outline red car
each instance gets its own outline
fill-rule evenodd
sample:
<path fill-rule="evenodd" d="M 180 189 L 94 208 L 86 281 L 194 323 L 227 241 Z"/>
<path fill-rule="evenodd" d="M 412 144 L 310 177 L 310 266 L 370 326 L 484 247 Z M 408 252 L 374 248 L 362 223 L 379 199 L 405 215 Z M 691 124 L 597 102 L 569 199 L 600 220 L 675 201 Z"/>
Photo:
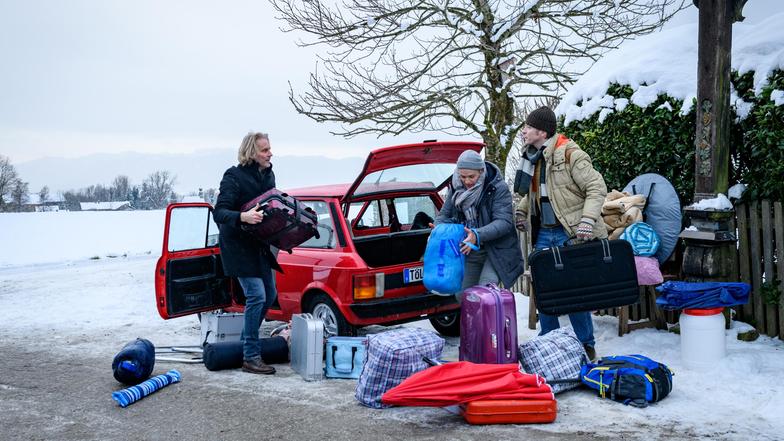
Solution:
<path fill-rule="evenodd" d="M 276 303 L 267 313 L 267 319 L 288 321 L 293 313 L 310 312 L 324 321 L 330 335 L 354 335 L 358 327 L 377 324 L 387 325 L 429 318 L 434 328 L 444 335 L 459 336 L 459 305 L 452 296 L 441 296 L 428 292 L 422 283 L 423 269 L 422 258 L 430 231 L 426 223 L 435 217 L 443 202 L 442 195 L 449 184 L 458 155 L 468 149 L 480 152 L 484 144 L 476 142 L 427 142 L 383 148 L 370 153 L 360 174 L 353 183 L 294 189 L 286 191 L 316 211 L 319 219 L 319 237 L 308 240 L 290 253 L 282 252 L 277 256 L 284 273 L 276 273 L 278 295 Z M 222 308 L 228 311 L 242 311 L 244 297 L 237 281 L 223 274 L 218 239 L 218 229 L 212 218 L 212 206 L 206 203 L 178 203 L 167 208 L 162 254 L 157 263 L 155 276 L 156 302 L 159 313 L 165 319 Z"/>

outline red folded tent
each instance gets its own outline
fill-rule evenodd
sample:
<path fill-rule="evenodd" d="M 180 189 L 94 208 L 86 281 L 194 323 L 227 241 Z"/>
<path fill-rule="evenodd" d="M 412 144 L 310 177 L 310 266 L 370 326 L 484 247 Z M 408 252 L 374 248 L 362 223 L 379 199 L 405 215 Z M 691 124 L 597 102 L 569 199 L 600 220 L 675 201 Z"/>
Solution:
<path fill-rule="evenodd" d="M 480 399 L 516 399 L 553 400 L 554 396 L 549 385 L 538 375 L 521 373 L 517 364 L 478 364 L 462 361 L 432 367 L 414 374 L 395 387 L 386 392 L 382 397 L 382 402 L 393 405 L 441 407 L 460 404 Z"/>

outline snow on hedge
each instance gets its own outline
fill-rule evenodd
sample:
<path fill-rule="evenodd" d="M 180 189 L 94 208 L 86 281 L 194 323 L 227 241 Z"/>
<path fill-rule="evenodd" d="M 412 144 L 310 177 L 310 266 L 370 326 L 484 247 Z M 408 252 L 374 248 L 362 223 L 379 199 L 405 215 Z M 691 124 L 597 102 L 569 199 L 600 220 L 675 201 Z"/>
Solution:
<path fill-rule="evenodd" d="M 691 110 L 697 87 L 697 56 L 698 26 L 696 22 L 641 37 L 608 54 L 599 61 L 569 89 L 556 109 L 556 114 L 565 116 L 565 123 L 585 119 L 599 111 L 601 120 L 614 111 L 622 111 L 628 103 L 606 94 L 609 84 L 614 83 L 631 86 L 634 91 L 629 102 L 641 107 L 646 107 L 655 101 L 659 95 L 665 94 L 685 102 L 679 112 L 685 114 Z M 767 83 L 768 76 L 776 69 L 784 69 L 784 13 L 778 13 L 757 24 L 736 23 L 733 27 L 732 68 L 741 74 L 754 71 L 754 90 L 758 95 Z M 733 93 L 732 101 L 742 119 L 748 113 L 747 104 Z M 777 104 L 783 99 L 777 95 Z"/>

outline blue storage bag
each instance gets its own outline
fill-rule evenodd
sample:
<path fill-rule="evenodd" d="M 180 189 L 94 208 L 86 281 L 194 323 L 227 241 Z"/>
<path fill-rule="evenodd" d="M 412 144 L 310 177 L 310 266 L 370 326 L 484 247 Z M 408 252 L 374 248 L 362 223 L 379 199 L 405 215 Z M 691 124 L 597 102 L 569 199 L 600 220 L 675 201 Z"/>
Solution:
<path fill-rule="evenodd" d="M 635 255 L 648 257 L 655 255 L 659 248 L 660 244 L 660 239 L 657 233 L 649 224 L 642 222 L 636 222 L 627 227 L 621 235 L 620 239 L 628 241 L 632 246 L 633 251 Z"/>
<path fill-rule="evenodd" d="M 147 380 L 150 376 L 153 370 L 155 362 L 155 348 L 152 342 L 146 339 L 138 338 L 126 344 L 115 356 L 112 363 L 112 367 L 114 378 L 118 381 L 128 385 L 135 385 Z"/>
<path fill-rule="evenodd" d="M 362 371 L 367 345 L 367 337 L 349 337 L 335 336 L 327 339 L 326 348 L 326 361 L 325 374 L 327 378 L 346 378 L 357 379 Z"/>
<path fill-rule="evenodd" d="M 461 291 L 465 257 L 460 251 L 460 245 L 465 236 L 464 224 L 445 223 L 436 225 L 430 235 L 424 254 L 424 270 L 423 281 L 426 288 L 434 293 L 450 295 Z"/>

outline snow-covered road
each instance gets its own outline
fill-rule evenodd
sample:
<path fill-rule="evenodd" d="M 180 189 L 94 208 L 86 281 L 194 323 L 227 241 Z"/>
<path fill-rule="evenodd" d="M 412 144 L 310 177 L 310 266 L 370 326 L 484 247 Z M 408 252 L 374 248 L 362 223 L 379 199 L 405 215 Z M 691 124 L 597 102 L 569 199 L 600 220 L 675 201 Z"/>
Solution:
<path fill-rule="evenodd" d="M 676 334 L 649 329 L 637 330 L 621 338 L 617 337 L 617 318 L 595 317 L 598 355 L 641 353 L 668 364 L 676 373 L 673 392 L 664 401 L 643 410 L 600 399 L 587 389 L 559 394 L 559 415 L 555 424 L 539 426 L 469 428 L 459 418 L 441 409 L 401 408 L 376 411 L 363 408 L 353 399 L 353 380 L 329 380 L 317 383 L 305 383 L 284 364 L 273 378 L 262 378 L 237 371 L 209 372 L 200 365 L 176 366 L 184 372 L 183 382 L 173 387 L 186 394 L 191 390 L 223 397 L 231 403 L 234 395 L 245 400 L 278 403 L 281 409 L 296 403 L 298 411 L 312 412 L 315 417 L 348 421 L 371 428 L 406 427 L 399 436 L 434 436 L 433 425 L 444 427 L 453 439 L 518 438 L 527 432 L 530 436 L 576 439 L 594 436 L 633 439 L 710 438 L 727 439 L 780 439 L 784 426 L 781 411 L 784 407 L 784 343 L 765 337 L 751 343 L 736 341 L 737 328 L 728 331 L 728 357 L 708 373 L 684 369 L 679 358 L 679 338 Z M 143 255 L 0 268 L 0 348 L 5 359 L 31 353 L 69 361 L 49 376 L 38 369 L 52 369 L 51 363 L 29 363 L 27 375 L 52 380 L 56 384 L 39 384 L 39 388 L 61 390 L 65 371 L 68 378 L 81 377 L 92 386 L 72 391 L 71 400 L 90 401 L 100 415 L 121 419 L 130 411 L 119 410 L 109 398 L 110 392 L 121 387 L 111 376 L 110 361 L 118 349 L 135 337 L 146 337 L 158 345 L 198 345 L 199 326 L 195 316 L 163 321 L 154 307 L 153 273 L 155 256 Z M 0 360 L 0 423 L 23 440 L 31 433 L 15 424 L 33 414 L 51 412 L 61 416 L 63 409 L 33 400 L 20 407 L 16 397 L 22 376 L 8 373 L 20 366 L 20 360 Z M 74 415 L 69 416 L 83 426 L 77 438 L 115 438 L 99 417 L 83 421 Z M 517 294 L 520 341 L 525 341 L 536 334 L 521 324 L 527 323 L 527 298 Z M 166 408 L 167 390 L 131 407 L 141 414 L 145 408 Z M 457 359 L 458 339 L 448 339 L 444 357 Z M 210 410 L 196 406 L 188 411 L 209 419 Z M 329 422 L 320 433 L 327 436 L 338 428 Z M 158 364 L 155 373 L 162 373 L 173 365 Z M 43 419 L 35 424 L 57 424 L 58 419 Z M 428 321 L 406 325 L 429 327 Z M 369 332 L 384 331 L 383 327 L 372 327 Z M 263 412 L 254 418 L 264 420 Z"/>

